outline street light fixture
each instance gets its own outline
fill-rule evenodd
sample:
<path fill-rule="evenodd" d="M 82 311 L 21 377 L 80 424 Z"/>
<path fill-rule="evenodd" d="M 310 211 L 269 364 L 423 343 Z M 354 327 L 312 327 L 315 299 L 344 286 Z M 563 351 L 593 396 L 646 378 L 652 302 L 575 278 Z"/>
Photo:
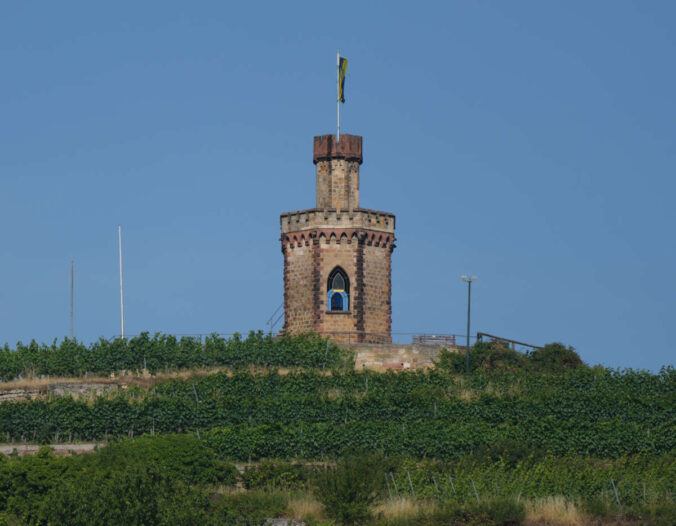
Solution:
<path fill-rule="evenodd" d="M 472 282 L 477 280 L 477 276 L 473 276 L 469 277 L 466 275 L 462 275 L 461 279 L 468 284 L 468 296 L 467 319 L 467 335 L 466 358 L 466 375 L 470 375 L 470 317 L 471 295 L 471 288 Z"/>

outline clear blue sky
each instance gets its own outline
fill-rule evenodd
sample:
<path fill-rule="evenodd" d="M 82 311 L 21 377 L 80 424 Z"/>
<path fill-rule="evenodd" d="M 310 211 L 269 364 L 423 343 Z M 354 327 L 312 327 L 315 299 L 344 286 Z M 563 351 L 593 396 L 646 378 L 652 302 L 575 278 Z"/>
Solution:
<path fill-rule="evenodd" d="M 243 332 L 261 327 L 282 300 L 282 256 L 279 243 L 279 213 L 315 206 L 312 137 L 335 131 L 335 54 L 338 49 L 350 60 L 342 131 L 365 136 L 361 175 L 361 205 L 396 213 L 398 246 L 393 255 L 393 330 L 465 333 L 466 286 L 458 277 L 465 272 L 480 276 L 473 289 L 473 329 L 539 344 L 558 340 L 575 347 L 586 362 L 655 370 L 674 361 L 674 323 L 676 319 L 676 147 L 676 3 L 655 1 L 539 2 L 162 2 L 4 2 L 0 15 L 0 343 L 61 338 L 69 329 L 69 264 L 76 263 L 76 337 L 87 341 L 119 334 L 117 224 L 124 225 L 127 332 L 160 331 L 176 333 Z"/>

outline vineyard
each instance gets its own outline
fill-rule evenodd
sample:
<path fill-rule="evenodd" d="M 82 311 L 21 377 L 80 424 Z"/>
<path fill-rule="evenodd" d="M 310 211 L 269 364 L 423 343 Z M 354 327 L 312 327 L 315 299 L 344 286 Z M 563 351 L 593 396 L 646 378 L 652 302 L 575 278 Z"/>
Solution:
<path fill-rule="evenodd" d="M 572 350 L 526 357 L 478 346 L 472 376 L 457 374 L 461 360 L 448 354 L 434 371 L 382 373 L 353 370 L 352 355 L 315 336 L 273 339 L 254 332 L 247 339 L 210 337 L 204 340 L 145 335 L 125 341 L 101 341 L 90 346 L 68 341 L 50 346 L 33 344 L 1 352 L 0 370 L 7 380 L 25 374 L 105 374 L 127 370 L 162 371 L 224 365 L 226 370 L 109 391 L 99 395 L 43 397 L 0 404 L 0 438 L 9 443 L 54 443 L 96 441 L 111 443 L 97 455 L 57 458 L 45 451 L 32 458 L 0 460 L 0 525 L 5 517 L 27 524 L 54 524 L 54 511 L 93 496 L 81 487 L 84 472 L 110 491 L 111 499 L 140 481 L 171 500 L 156 496 L 155 520 L 136 521 L 161 525 L 160 516 L 176 518 L 175 502 L 188 514 L 185 523 L 260 524 L 266 514 L 293 514 L 293 499 L 326 496 L 324 518 L 342 482 L 348 487 L 357 483 L 342 463 L 359 454 L 362 466 L 376 466 L 362 473 L 362 482 L 377 472 L 368 492 L 383 506 L 405 501 L 428 503 L 414 523 L 371 518 L 376 524 L 434 524 L 440 522 L 518 524 L 527 504 L 535 507 L 539 499 L 558 496 L 585 507 L 590 516 L 628 517 L 629 512 L 658 519 L 674 512 L 673 493 L 676 488 L 676 370 L 667 366 L 658 373 L 590 367 L 569 359 Z M 248 489 L 246 496 L 231 496 L 221 488 L 239 485 Z M 249 466 L 240 474 L 233 468 L 234 461 Z M 26 482 L 43 472 L 38 486 Z M 40 499 L 41 506 L 30 508 L 30 498 Z"/>
<path fill-rule="evenodd" d="M 314 334 L 273 338 L 260 332 L 252 332 L 244 339 L 238 333 L 229 338 L 213 334 L 204 338 L 184 336 L 180 338 L 170 335 L 144 333 L 134 338 L 108 340 L 102 339 L 90 345 L 68 339 L 48 345 L 35 342 L 25 345 L 20 342 L 12 349 L 7 343 L 0 349 L 0 380 L 7 381 L 23 376 L 82 376 L 88 373 L 103 375 L 125 371 L 137 371 L 146 370 L 151 373 L 173 370 L 220 366 L 243 368 L 253 365 L 266 366 L 316 368 L 326 369 L 351 367 L 353 363 L 352 355 Z"/>
<path fill-rule="evenodd" d="M 581 454 L 614 457 L 636 453 L 665 454 L 676 450 L 676 371 L 667 368 L 658 374 L 583 369 L 554 377 L 531 375 L 488 377 L 476 376 L 470 381 L 440 372 L 396 374 L 350 373 L 326 375 L 316 371 L 280 374 L 224 373 L 193 380 L 174 380 L 157 384 L 147 391 L 137 388 L 126 392 L 89 399 L 62 397 L 0 404 L 0 428 L 7 442 L 25 440 L 47 443 L 62 440 L 100 440 L 113 437 L 182 432 L 198 433 L 226 456 L 235 459 L 271 457 L 317 459 L 340 456 L 345 451 L 358 449 L 422 458 L 457 459 L 479 447 L 506 440 L 519 440 L 558 455 Z"/>

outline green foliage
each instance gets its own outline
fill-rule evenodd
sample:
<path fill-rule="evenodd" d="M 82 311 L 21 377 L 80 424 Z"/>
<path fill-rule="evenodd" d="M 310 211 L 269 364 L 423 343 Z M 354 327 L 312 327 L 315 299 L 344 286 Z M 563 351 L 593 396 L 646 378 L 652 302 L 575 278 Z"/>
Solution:
<path fill-rule="evenodd" d="M 484 444 L 477 449 L 472 456 L 477 462 L 482 464 L 500 461 L 512 467 L 516 466 L 520 463 L 528 461 L 541 460 L 545 455 L 545 451 L 537 444 L 532 443 L 527 440 L 518 440 L 508 438 L 488 444 Z"/>
<path fill-rule="evenodd" d="M 124 524 L 194 524 L 200 521 L 207 506 L 204 495 L 187 485 L 185 480 L 175 477 L 184 468 L 181 464 L 167 468 L 168 462 L 158 464 L 155 459 L 132 453 L 129 448 L 105 448 L 101 454 L 70 457 L 56 457 L 44 447 L 37 455 L 0 462 L 0 515 L 14 518 L 17 523 L 25 524 L 117 525 Z"/>
<path fill-rule="evenodd" d="M 334 467 L 329 467 L 324 471 L 319 471 L 316 476 L 314 482 L 316 496 L 324 506 L 329 515 L 337 519 L 343 524 L 361 524 L 370 517 L 370 507 L 375 501 L 383 484 L 382 480 L 384 471 L 382 460 L 372 457 L 360 456 L 362 457 L 345 457 Z"/>
<path fill-rule="evenodd" d="M 285 513 L 287 501 L 285 495 L 277 493 L 270 493 L 257 490 L 252 490 L 245 493 L 237 493 L 221 496 L 212 503 L 212 524 L 225 525 L 241 525 L 245 526 L 264 524 L 265 519 L 271 517 L 279 517 Z"/>
<path fill-rule="evenodd" d="M 529 353 L 522 353 L 512 349 L 500 341 L 492 341 L 488 342 L 479 342 L 472 346 L 470 354 L 470 371 L 495 374 L 526 372 L 557 374 L 584 367 L 582 360 L 572 347 L 566 347 L 560 343 L 551 343 Z M 466 358 L 464 353 L 452 352 L 444 349 L 440 357 L 438 367 L 448 371 L 458 373 L 464 373 L 466 369 Z"/>
<path fill-rule="evenodd" d="M 25 524 L 196 524 L 208 509 L 206 494 L 198 490 L 206 484 L 231 485 L 235 483 L 236 469 L 216 457 L 205 444 L 190 436 L 180 435 L 125 440 L 105 447 L 98 453 L 68 457 L 56 457 L 49 448 L 41 448 L 37 455 L 10 459 L 0 456 L 0 513 L 13 517 Z"/>
<path fill-rule="evenodd" d="M 247 467 L 242 477 L 244 485 L 247 489 L 297 489 L 304 488 L 308 480 L 308 470 L 303 464 L 297 463 L 289 463 L 269 460 L 264 461 L 257 465 Z"/>
<path fill-rule="evenodd" d="M 482 502 L 495 496 L 516 498 L 519 493 L 523 499 L 555 495 L 564 495 L 592 501 L 604 495 L 614 500 L 611 479 L 615 482 L 623 506 L 637 506 L 644 502 L 643 488 L 645 483 L 647 503 L 660 502 L 676 489 L 676 459 L 671 455 L 656 457 L 641 455 L 625 457 L 613 460 L 579 456 L 528 458 L 513 465 L 502 459 L 493 460 L 472 454 L 460 460 L 447 462 L 431 460 L 404 459 L 389 468 L 399 493 L 410 495 L 409 480 L 410 475 L 416 498 L 438 498 L 445 502 L 465 503 L 475 498 L 474 486 Z"/>
<path fill-rule="evenodd" d="M 518 494 L 522 500 L 554 495 L 564 495 L 583 502 L 583 508 L 594 517 L 623 517 L 647 524 L 667 524 L 674 515 L 674 504 L 671 497 L 676 489 L 676 456 L 631 455 L 614 460 L 580 456 L 525 458 L 514 462 L 503 457 L 514 456 L 514 446 L 507 443 L 494 450 L 503 452 L 496 459 L 478 451 L 454 461 L 392 457 L 383 459 L 347 457 L 325 471 L 323 466 L 265 462 L 243 475 L 248 492 L 222 492 L 223 480 L 214 479 L 211 462 L 223 461 L 205 443 L 186 435 L 169 437 L 147 437 L 115 443 L 94 454 L 58 458 L 45 447 L 36 455 L 9 459 L 0 455 L 0 524 L 52 524 L 261 524 L 264 518 L 284 515 L 290 487 L 302 489 L 301 481 L 311 481 L 317 495 L 326 505 L 328 514 L 345 522 L 366 523 L 368 504 L 374 501 L 404 496 L 438 503 L 433 514 L 427 513 L 405 524 L 515 524 L 523 510 L 515 502 Z M 611 480 L 615 483 L 622 506 L 616 506 Z M 477 505 L 474 487 L 481 501 Z"/>
<path fill-rule="evenodd" d="M 71 484 L 55 485 L 42 501 L 37 513 L 26 517 L 28 524 L 68 524 L 74 526 L 136 524 L 159 525 L 180 524 L 189 525 L 203 522 L 206 505 L 205 496 L 174 479 L 159 466 L 148 463 L 129 462 L 114 468 L 102 469 L 95 465 L 76 474 Z"/>
<path fill-rule="evenodd" d="M 192 435 L 162 435 L 157 437 L 144 436 L 133 440 L 127 439 L 112 443 L 109 447 L 103 448 L 99 455 L 100 463 L 112 468 L 120 462 L 127 461 L 147 462 L 159 466 L 173 479 L 195 485 L 212 484 L 235 485 L 238 472 L 234 466 L 216 457 L 215 453 L 202 442 Z"/>
<path fill-rule="evenodd" d="M 517 503 L 514 499 L 506 498 L 492 498 L 480 503 L 469 502 L 461 505 L 452 504 L 441 507 L 438 511 L 434 513 L 434 518 L 438 523 L 447 521 L 452 524 L 465 524 L 513 526 L 522 524 L 526 514 L 525 509 L 522 503 Z"/>
<path fill-rule="evenodd" d="M 69 436 L 74 440 L 98 440 L 120 436 L 190 432 L 207 440 L 225 457 L 241 460 L 264 458 L 304 458 L 321 459 L 357 449 L 424 458 L 456 459 L 473 451 L 506 443 L 558 455 L 581 454 L 609 457 L 643 453 L 662 454 L 676 451 L 676 427 L 673 409 L 676 396 L 676 373 L 671 367 L 656 373 L 581 368 L 557 375 L 527 373 L 493 376 L 453 376 L 441 371 L 393 374 L 355 373 L 325 375 L 318 372 L 297 372 L 286 375 L 237 373 L 233 375 L 220 374 L 193 380 L 175 380 L 153 386 L 149 391 L 128 392 L 87 400 L 62 397 L 0 404 L 0 428 L 6 440 L 50 441 Z"/>
<path fill-rule="evenodd" d="M 551 343 L 546 345 L 541 349 L 537 349 L 530 353 L 528 356 L 532 369 L 539 372 L 554 373 L 577 368 L 583 366 L 582 360 L 572 347 L 567 347 L 560 343 Z"/>
<path fill-rule="evenodd" d="M 611 507 L 610 503 L 599 495 L 596 495 L 583 500 L 582 509 L 591 516 L 599 519 L 603 519 L 609 516 L 611 512 Z"/>
<path fill-rule="evenodd" d="M 272 337 L 261 332 L 252 331 L 245 340 L 238 334 L 226 339 L 214 334 L 205 338 L 185 337 L 178 338 L 170 335 L 143 333 L 136 337 L 110 341 L 102 339 L 88 346 L 75 340 L 65 339 L 59 343 L 55 340 L 51 345 L 39 344 L 33 340 L 28 346 L 19 342 L 13 350 L 6 345 L 0 349 L 0 381 L 10 381 L 22 375 L 81 376 L 87 373 L 106 375 L 124 370 L 136 371 L 145 368 L 152 373 L 165 370 L 219 366 L 242 368 L 252 365 L 278 367 L 294 367 L 340 369 L 353 366 L 353 353 L 341 349 L 316 334 Z"/>

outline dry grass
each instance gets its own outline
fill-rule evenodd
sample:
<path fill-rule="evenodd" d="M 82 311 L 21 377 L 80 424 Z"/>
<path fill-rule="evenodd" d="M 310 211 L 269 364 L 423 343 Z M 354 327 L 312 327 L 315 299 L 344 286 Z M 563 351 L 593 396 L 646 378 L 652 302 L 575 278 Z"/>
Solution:
<path fill-rule="evenodd" d="M 28 378 L 0 383 L 0 391 L 8 391 L 17 389 L 32 390 L 37 390 L 46 389 L 48 385 L 56 383 L 81 384 L 91 384 L 95 383 L 110 384 L 116 384 L 119 382 L 115 379 L 100 377 L 93 378 L 63 377 L 45 377 L 43 378 Z"/>
<path fill-rule="evenodd" d="M 379 516 L 388 521 L 396 521 L 411 519 L 419 516 L 423 509 L 427 512 L 431 511 L 436 505 L 431 502 L 415 500 L 407 497 L 383 502 L 373 508 L 375 516 Z"/>
<path fill-rule="evenodd" d="M 213 487 L 211 491 L 213 494 L 222 495 L 234 495 L 238 494 L 247 493 L 246 489 L 238 483 L 236 486 L 225 486 L 221 485 Z"/>
<path fill-rule="evenodd" d="M 329 400 L 334 400 L 341 399 L 343 396 L 343 390 L 341 389 L 336 388 L 332 388 L 327 390 L 324 392 L 324 397 Z"/>
<path fill-rule="evenodd" d="M 125 387 L 131 385 L 137 385 L 146 389 L 157 383 L 172 379 L 184 379 L 204 377 L 225 372 L 230 377 L 233 373 L 228 367 L 212 367 L 159 373 L 152 375 L 146 372 L 139 373 L 125 372 L 119 375 L 112 374 L 106 377 L 95 376 L 77 377 L 55 377 L 51 376 L 39 377 L 30 377 L 19 380 L 14 380 L 0 383 L 0 391 L 8 391 L 17 389 L 30 390 L 45 390 L 51 384 L 104 384 Z M 288 374 L 288 371 L 280 371 L 280 374 Z"/>
<path fill-rule="evenodd" d="M 477 399 L 479 394 L 475 391 L 471 389 L 465 389 L 463 388 L 458 392 L 457 397 L 462 400 L 466 402 L 471 402 Z"/>
<path fill-rule="evenodd" d="M 287 509 L 290 516 L 294 518 L 298 518 L 306 520 L 311 518 L 316 520 L 323 516 L 323 507 L 321 503 L 308 494 L 304 494 L 304 495 L 291 498 L 288 502 Z"/>
<path fill-rule="evenodd" d="M 505 395 L 503 388 L 491 382 L 487 384 L 484 391 L 485 393 L 499 398 Z"/>
<path fill-rule="evenodd" d="M 508 392 L 509 396 L 513 397 L 520 396 L 525 394 L 523 391 L 522 386 L 520 382 L 515 382 L 510 385 Z"/>
<path fill-rule="evenodd" d="M 455 397 L 466 402 L 471 402 L 478 398 L 479 393 L 470 387 L 463 376 L 458 375 L 452 378 L 453 383 L 453 387 L 448 390 L 448 397 L 451 398 Z"/>
<path fill-rule="evenodd" d="M 4 382 L 0 382 L 0 391 L 22 390 L 33 391 L 46 391 L 48 386 L 55 383 L 64 384 L 103 384 L 116 385 L 124 388 L 130 385 L 136 385 L 147 389 L 160 382 L 173 379 L 185 379 L 205 377 L 223 373 L 230 377 L 234 374 L 232 368 L 224 366 L 216 366 L 157 373 L 153 375 L 146 370 L 140 372 L 124 371 L 117 375 L 113 373 L 109 376 L 62 377 L 54 376 L 39 377 L 35 375 L 31 375 L 26 378 Z M 249 365 L 247 371 L 252 374 L 266 374 L 271 373 L 274 369 L 262 366 Z M 289 368 L 277 368 L 273 371 L 282 376 L 290 374 L 299 369 Z M 331 376 L 331 371 L 322 371 L 323 376 Z"/>
<path fill-rule="evenodd" d="M 562 496 L 553 496 L 544 498 L 525 501 L 526 515 L 527 521 L 532 524 L 544 524 L 560 526 L 568 526 L 589 524 L 590 520 L 578 507 L 575 501 L 569 500 Z"/>

